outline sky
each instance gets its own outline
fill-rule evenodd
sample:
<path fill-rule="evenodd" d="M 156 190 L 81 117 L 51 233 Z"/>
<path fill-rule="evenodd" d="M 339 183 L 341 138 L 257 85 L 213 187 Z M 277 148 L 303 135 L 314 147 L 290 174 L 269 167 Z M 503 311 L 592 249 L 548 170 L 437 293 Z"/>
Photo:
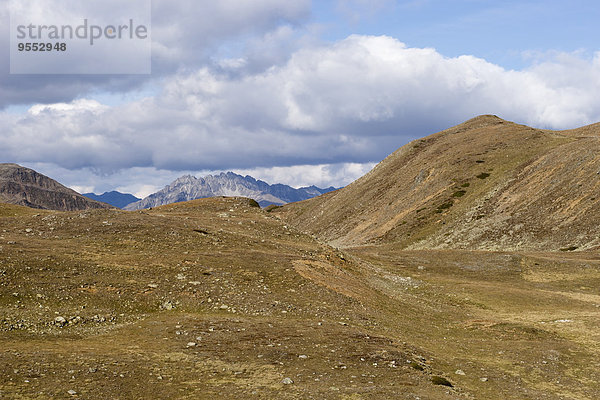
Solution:
<path fill-rule="evenodd" d="M 569 129 L 600 121 L 600 55 L 599 34 L 600 6 L 595 1 L 471 0 L 313 0 L 152 0 L 152 74 L 142 75 L 10 75 L 9 70 L 9 1 L 0 0 L 0 47 L 4 53 L 0 63 L 0 162 L 16 162 L 45 174 L 81 192 L 122 191 L 146 197 L 185 173 L 198 176 L 229 170 L 271 182 L 296 186 L 344 186 L 368 172 L 375 164 L 406 143 L 460 123 L 484 113 L 540 128 Z M 101 15 L 104 9 L 88 9 L 90 15 Z"/>

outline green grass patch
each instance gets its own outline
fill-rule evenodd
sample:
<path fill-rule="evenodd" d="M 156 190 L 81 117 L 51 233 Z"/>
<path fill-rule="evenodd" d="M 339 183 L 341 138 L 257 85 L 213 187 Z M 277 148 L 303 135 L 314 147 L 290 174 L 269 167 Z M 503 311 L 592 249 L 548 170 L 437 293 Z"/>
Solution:
<path fill-rule="evenodd" d="M 466 193 L 466 191 L 464 190 L 459 190 L 455 192 L 454 192 L 452 196 L 452 197 L 457 198 L 463 197 Z"/>
<path fill-rule="evenodd" d="M 483 180 L 484 179 L 488 178 L 491 175 L 488 173 L 484 173 L 486 172 L 482 173 L 476 176 L 478 178 Z"/>
<path fill-rule="evenodd" d="M 441 213 L 450 208 L 454 205 L 453 201 L 448 201 L 438 206 L 436 211 L 437 213 Z"/>
<path fill-rule="evenodd" d="M 413 360 L 410 364 L 411 367 L 416 370 L 423 371 L 424 371 L 425 368 L 421 365 L 418 363 L 414 361 Z"/>

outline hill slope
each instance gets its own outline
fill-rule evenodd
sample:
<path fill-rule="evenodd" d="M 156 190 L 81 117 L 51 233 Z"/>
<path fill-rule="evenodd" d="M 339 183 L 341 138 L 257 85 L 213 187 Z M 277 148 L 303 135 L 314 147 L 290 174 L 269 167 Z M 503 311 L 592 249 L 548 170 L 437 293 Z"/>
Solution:
<path fill-rule="evenodd" d="M 321 189 L 314 186 L 296 189 L 287 185 L 279 184 L 270 185 L 267 183 L 248 176 L 244 177 L 235 173 L 229 172 L 216 175 L 209 175 L 203 178 L 198 178 L 188 175 L 179 178 L 158 192 L 151 195 L 140 201 L 126 206 L 125 210 L 138 210 L 202 198 L 225 196 L 229 197 L 238 196 L 251 198 L 258 202 L 263 207 L 272 204 L 281 205 L 291 202 L 295 202 L 308 199 L 336 189 L 335 188 Z"/>
<path fill-rule="evenodd" d="M 488 400 L 569 399 L 600 399 L 600 326 L 599 305 L 600 256 L 593 252 L 559 253 L 511 253 L 452 251 L 383 251 L 365 246 L 344 254 L 285 224 L 246 198 L 209 198 L 131 213 L 115 209 L 56 213 L 0 203 L 0 397 L 14 399 L 336 399 L 484 399 Z"/>
<path fill-rule="evenodd" d="M 16 164 L 0 164 L 0 202 L 25 206 L 33 208 L 66 211 L 71 211 L 91 209 L 111 208 L 110 205 L 89 199 L 51 179 L 31 169 L 20 166 Z"/>
<path fill-rule="evenodd" d="M 82 195 L 93 200 L 103 202 L 111 205 L 121 209 L 130 204 L 138 201 L 142 200 L 130 194 L 126 194 L 115 191 L 106 192 L 101 195 L 97 195 L 93 193 L 86 193 Z"/>
<path fill-rule="evenodd" d="M 294 225 L 315 234 L 335 245 L 348 247 L 365 244 L 392 244 L 398 248 L 416 249 L 437 248 L 458 248 L 496 250 L 552 250 L 597 249 L 600 245 L 600 124 L 563 132 L 535 129 L 503 120 L 495 116 L 480 116 L 455 127 L 412 142 L 396 151 L 363 177 L 345 188 L 318 198 L 286 206 L 281 214 Z"/>

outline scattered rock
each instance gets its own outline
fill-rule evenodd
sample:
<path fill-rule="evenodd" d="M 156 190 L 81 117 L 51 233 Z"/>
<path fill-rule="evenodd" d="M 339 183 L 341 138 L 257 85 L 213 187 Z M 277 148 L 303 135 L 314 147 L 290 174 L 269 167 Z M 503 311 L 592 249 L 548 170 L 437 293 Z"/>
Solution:
<path fill-rule="evenodd" d="M 282 380 L 282 384 L 286 385 L 290 385 L 294 383 L 294 382 L 291 378 L 287 377 Z"/>
<path fill-rule="evenodd" d="M 60 316 L 59 316 L 54 319 L 54 322 L 56 325 L 63 326 L 67 323 L 67 321 L 64 317 Z"/>
<path fill-rule="evenodd" d="M 72 396 L 78 395 L 77 394 L 77 392 L 76 391 L 71 389 L 70 391 L 69 389 L 67 393 Z"/>
<path fill-rule="evenodd" d="M 186 347 L 191 348 L 191 347 L 195 347 L 198 345 L 194 342 L 188 342 L 186 346 Z"/>
<path fill-rule="evenodd" d="M 152 284 L 148 284 L 149 289 L 150 288 L 154 288 L 152 289 L 158 288 L 158 284 L 150 283 Z"/>
<path fill-rule="evenodd" d="M 175 308 L 175 304 L 172 301 L 168 300 L 170 301 L 165 301 L 160 307 L 161 309 L 166 310 L 172 310 Z"/>
<path fill-rule="evenodd" d="M 459 370 L 456 370 L 455 374 L 458 375 L 465 376 L 466 374 L 463 370 L 457 369 Z"/>
<path fill-rule="evenodd" d="M 484 377 L 480 378 L 480 381 L 483 382 L 487 382 L 488 380 L 488 378 L 487 377 Z"/>
<path fill-rule="evenodd" d="M 298 358 L 302 359 L 306 359 L 309 357 L 306 355 L 299 355 Z"/>

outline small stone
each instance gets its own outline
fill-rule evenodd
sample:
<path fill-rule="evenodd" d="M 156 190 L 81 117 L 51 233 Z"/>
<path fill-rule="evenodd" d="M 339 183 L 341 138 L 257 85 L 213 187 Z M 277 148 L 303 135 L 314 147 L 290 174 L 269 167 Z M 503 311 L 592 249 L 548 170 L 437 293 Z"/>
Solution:
<path fill-rule="evenodd" d="M 488 378 L 487 377 L 484 377 L 480 378 L 480 381 L 483 382 L 487 382 L 488 380 Z"/>
<path fill-rule="evenodd" d="M 306 355 L 299 355 L 298 358 L 302 359 L 306 359 L 309 357 Z"/>
<path fill-rule="evenodd" d="M 30 233 L 34 231 L 30 228 L 29 228 L 25 229 L 25 231 L 26 233 Z"/>
<path fill-rule="evenodd" d="M 72 396 L 78 395 L 77 394 L 77 392 L 76 391 L 71 389 L 70 391 L 69 389 L 67 393 Z"/>
<path fill-rule="evenodd" d="M 63 326 L 67 323 L 67 321 L 64 317 L 60 316 L 59 316 L 54 319 L 54 322 L 56 325 Z"/>
<path fill-rule="evenodd" d="M 152 289 L 158 288 L 158 284 L 150 283 L 152 284 L 148 284 L 149 289 L 150 288 L 154 288 Z"/>
<path fill-rule="evenodd" d="M 294 382 L 291 378 L 287 377 L 282 380 L 282 384 L 287 385 L 293 384 Z"/>
<path fill-rule="evenodd" d="M 455 374 L 458 375 L 464 376 L 467 374 L 464 371 L 459 369 L 460 370 L 456 370 Z"/>
<path fill-rule="evenodd" d="M 191 347 L 195 347 L 198 345 L 194 342 L 188 342 L 186 346 L 186 347 L 190 348 Z"/>
<path fill-rule="evenodd" d="M 220 308 L 222 310 L 226 310 L 230 308 L 226 305 L 221 305 Z"/>

